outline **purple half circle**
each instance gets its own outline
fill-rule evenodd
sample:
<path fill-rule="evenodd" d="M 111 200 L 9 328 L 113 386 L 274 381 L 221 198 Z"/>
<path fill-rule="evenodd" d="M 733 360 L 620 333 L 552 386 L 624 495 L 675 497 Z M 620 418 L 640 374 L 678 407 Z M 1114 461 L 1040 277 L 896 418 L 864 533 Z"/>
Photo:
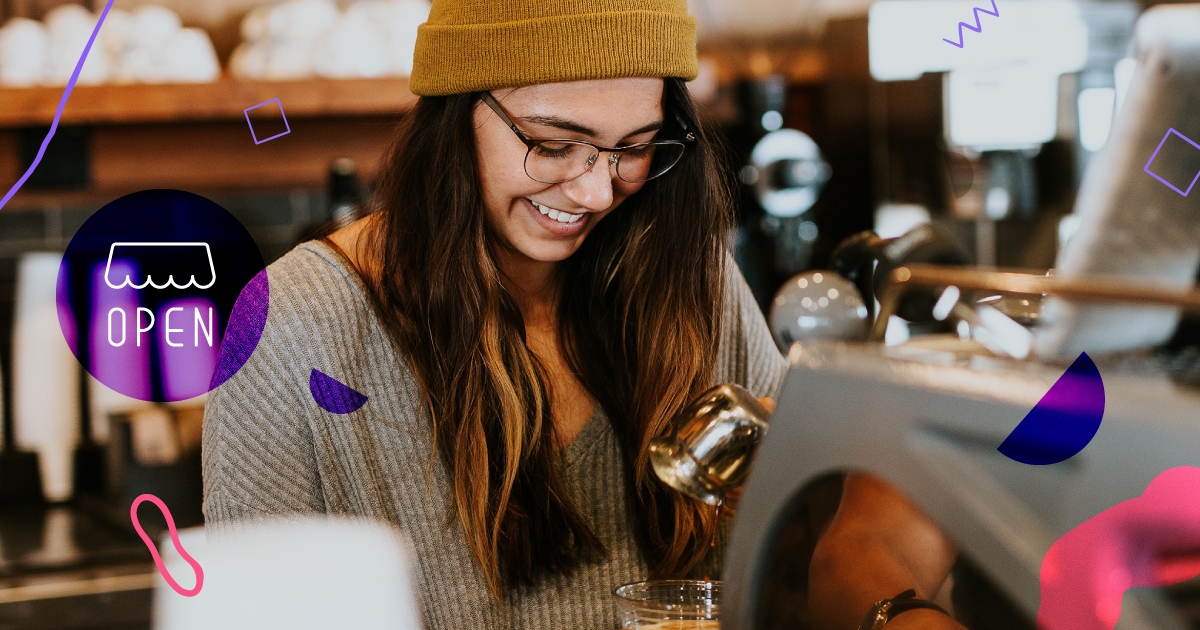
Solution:
<path fill-rule="evenodd" d="M 1079 453 L 1089 444 L 1099 429 L 1104 414 L 1105 396 L 1103 382 L 1097 367 L 1086 353 L 1082 353 L 1016 427 L 997 449 L 1012 460 L 1031 465 L 1045 465 L 1059 463 Z"/>
<path fill-rule="evenodd" d="M 314 400 L 322 409 L 335 414 L 349 414 L 361 408 L 367 402 L 368 397 L 341 382 L 314 368 L 311 372 L 309 387 Z"/>
<path fill-rule="evenodd" d="M 209 386 L 210 390 L 220 386 L 234 376 L 248 361 L 257 347 L 263 334 L 269 313 L 270 294 L 268 274 L 265 269 L 255 275 L 241 291 L 232 308 L 226 331 L 222 337 L 218 360 Z"/>

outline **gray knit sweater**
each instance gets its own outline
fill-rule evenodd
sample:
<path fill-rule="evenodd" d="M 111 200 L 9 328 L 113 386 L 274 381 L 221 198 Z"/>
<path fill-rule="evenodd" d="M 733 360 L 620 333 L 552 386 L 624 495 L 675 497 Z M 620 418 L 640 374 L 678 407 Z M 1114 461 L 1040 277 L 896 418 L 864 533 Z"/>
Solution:
<path fill-rule="evenodd" d="M 493 602 L 458 523 L 446 526 L 453 507 L 450 480 L 441 458 L 435 456 L 429 420 L 410 369 L 371 309 L 363 282 L 329 246 L 313 241 L 300 246 L 269 267 L 270 305 L 267 325 L 256 351 L 237 375 L 209 395 L 203 439 L 204 511 L 209 528 L 226 526 L 238 520 L 303 513 L 328 513 L 387 520 L 405 533 L 415 549 L 413 578 L 428 630 L 539 629 L 610 630 L 618 625 L 611 593 L 616 586 L 645 579 L 649 573 L 631 533 L 620 447 L 604 411 L 598 408 L 579 435 L 559 456 L 567 493 L 608 551 L 605 559 L 585 566 L 573 576 L 549 578 L 534 587 L 514 590 L 500 603 Z M 729 258 L 722 333 L 715 382 L 737 382 L 759 396 L 775 396 L 782 384 L 787 364 L 772 342 L 763 317 L 735 265 Z M 365 405 L 350 414 L 336 415 L 320 408 L 310 392 L 309 379 L 314 367 L 369 397 Z M 700 571 L 719 576 L 721 553 L 713 553 Z"/>

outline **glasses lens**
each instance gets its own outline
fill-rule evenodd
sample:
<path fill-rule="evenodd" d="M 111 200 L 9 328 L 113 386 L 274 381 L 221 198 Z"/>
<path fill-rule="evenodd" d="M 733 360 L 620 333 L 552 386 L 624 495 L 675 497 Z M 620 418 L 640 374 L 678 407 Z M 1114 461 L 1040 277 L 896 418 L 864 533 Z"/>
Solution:
<path fill-rule="evenodd" d="M 559 183 L 573 179 L 581 175 L 589 169 L 598 155 L 598 151 L 589 145 L 567 141 L 546 141 L 539 143 L 530 149 L 526 157 L 525 164 L 526 172 L 532 179 L 544 183 Z"/>
<path fill-rule="evenodd" d="M 629 149 L 621 154 L 617 166 L 617 174 L 622 180 L 633 183 L 642 182 L 661 176 L 676 164 L 682 156 L 685 148 L 682 143 L 664 142 L 660 143 L 651 143 Z"/>

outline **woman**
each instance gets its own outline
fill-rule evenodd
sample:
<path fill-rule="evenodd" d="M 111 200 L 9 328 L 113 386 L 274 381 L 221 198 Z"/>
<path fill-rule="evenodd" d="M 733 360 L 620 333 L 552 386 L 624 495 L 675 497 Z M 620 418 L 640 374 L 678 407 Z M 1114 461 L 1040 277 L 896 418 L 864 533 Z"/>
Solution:
<path fill-rule="evenodd" d="M 787 369 L 739 272 L 724 248 L 732 213 L 713 151 L 682 82 L 696 75 L 694 27 L 683 0 L 435 0 L 428 23 L 421 27 L 410 86 L 421 98 L 404 122 L 383 168 L 376 196 L 381 211 L 320 241 L 303 244 L 270 267 L 271 303 L 266 332 L 249 363 L 209 398 L 205 427 L 205 513 L 209 525 L 276 514 L 318 512 L 386 519 L 404 531 L 415 545 L 415 578 L 428 628 L 614 628 L 613 587 L 651 577 L 719 575 L 721 543 L 715 511 L 667 488 L 651 474 L 646 447 L 684 406 L 716 382 L 738 382 L 760 396 L 774 396 Z M 366 404 L 348 414 L 332 414 L 314 400 L 316 369 L 368 396 Z"/>

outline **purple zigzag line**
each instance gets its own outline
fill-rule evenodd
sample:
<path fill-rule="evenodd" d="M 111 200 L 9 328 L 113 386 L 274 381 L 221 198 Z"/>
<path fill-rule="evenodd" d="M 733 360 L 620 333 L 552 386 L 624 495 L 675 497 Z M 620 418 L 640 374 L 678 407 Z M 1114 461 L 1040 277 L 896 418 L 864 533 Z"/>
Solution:
<path fill-rule="evenodd" d="M 66 86 L 58 106 L 49 131 L 41 144 L 38 152 L 30 166 L 18 181 L 12 186 L 8 192 L 0 201 L 0 210 L 2 210 L 9 200 L 14 196 L 40 163 L 48 146 L 56 131 L 64 108 L 77 80 L 83 66 L 101 27 L 113 4 L 114 0 L 108 0 L 99 18 Z"/>
<path fill-rule="evenodd" d="M 991 0 L 992 7 L 993 11 L 989 11 L 983 8 L 975 7 L 973 12 L 976 23 L 974 27 L 964 22 L 959 22 L 958 27 L 959 40 L 958 44 L 951 40 L 943 38 L 944 41 L 960 48 L 963 48 L 964 39 L 963 30 L 963 26 L 974 32 L 981 32 L 981 23 L 979 14 L 980 12 L 997 17 L 1000 16 L 996 5 L 995 0 Z"/>

